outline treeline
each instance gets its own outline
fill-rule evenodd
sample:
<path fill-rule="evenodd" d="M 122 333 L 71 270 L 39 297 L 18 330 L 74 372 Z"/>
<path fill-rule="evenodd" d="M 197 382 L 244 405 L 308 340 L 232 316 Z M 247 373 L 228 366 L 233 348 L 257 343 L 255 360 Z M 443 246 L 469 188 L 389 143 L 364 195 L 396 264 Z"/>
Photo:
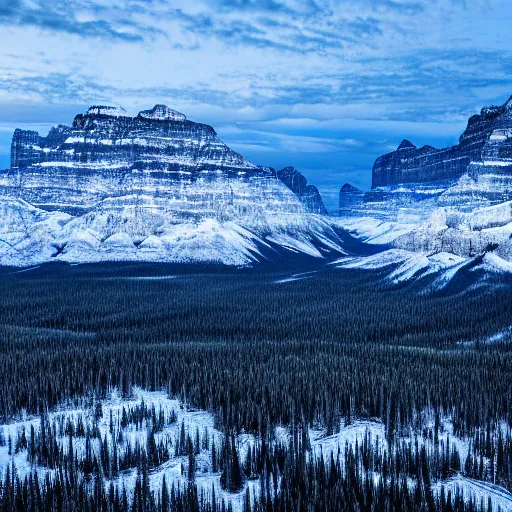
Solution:
<path fill-rule="evenodd" d="M 23 409 L 36 415 L 70 398 L 106 393 L 115 386 L 127 395 L 134 384 L 149 389 L 164 389 L 197 406 L 214 412 L 220 426 L 257 432 L 263 422 L 287 424 L 302 417 L 332 427 L 339 416 L 379 417 L 386 422 L 390 436 L 426 407 L 452 415 L 457 435 L 464 435 L 485 424 L 488 418 L 502 418 L 511 423 L 512 352 L 510 346 L 464 345 L 468 341 L 483 339 L 511 324 L 510 311 L 502 305 L 512 302 L 512 287 L 441 298 L 380 289 L 364 273 L 331 271 L 312 279 L 277 286 L 268 275 L 200 275 L 160 281 L 113 279 L 106 268 L 98 277 L 81 279 L 80 270 L 73 270 L 72 279 L 60 273 L 39 277 L 4 276 L 0 283 L 0 345 L 0 415 L 5 421 Z"/>
<path fill-rule="evenodd" d="M 468 435 L 491 419 L 499 418 L 512 425 L 512 405 L 510 385 L 512 378 L 512 353 L 509 346 L 455 347 L 451 350 L 441 351 L 365 343 L 356 344 L 315 341 L 238 343 L 207 342 L 191 344 L 179 343 L 140 343 L 128 336 L 124 342 L 106 344 L 46 341 L 19 348 L 15 343 L 6 343 L 0 363 L 0 405 L 3 423 L 23 409 L 37 415 L 67 399 L 98 393 L 101 397 L 116 386 L 128 397 L 133 385 L 152 390 L 164 389 L 172 396 L 179 395 L 186 402 L 215 413 L 219 425 L 257 432 L 263 423 L 286 424 L 304 417 L 312 424 L 326 424 L 331 431 L 339 418 L 347 416 L 377 417 L 384 421 L 391 436 L 408 426 L 423 409 L 431 408 L 439 414 L 452 416 L 456 435 Z"/>

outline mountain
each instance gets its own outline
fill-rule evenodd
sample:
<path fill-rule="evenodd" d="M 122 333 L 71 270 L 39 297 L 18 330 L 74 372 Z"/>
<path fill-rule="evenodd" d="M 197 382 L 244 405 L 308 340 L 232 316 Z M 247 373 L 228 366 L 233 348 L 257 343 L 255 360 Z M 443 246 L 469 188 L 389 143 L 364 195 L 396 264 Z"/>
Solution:
<path fill-rule="evenodd" d="M 71 127 L 59 126 L 52 129 L 46 138 L 36 132 L 15 130 L 11 148 L 11 167 L 4 190 L 44 209 L 58 209 L 72 213 L 78 210 L 91 208 L 100 201 L 109 197 L 144 193 L 155 190 L 158 198 L 176 198 L 176 183 L 190 190 L 199 181 L 217 181 L 221 178 L 244 177 L 244 179 L 272 177 L 272 171 L 256 167 L 224 144 L 210 126 L 188 121 L 185 116 L 162 105 L 156 105 L 152 110 L 140 112 L 134 119 L 121 108 L 92 106 L 85 115 L 76 116 Z"/>
<path fill-rule="evenodd" d="M 372 189 L 365 195 L 364 202 L 373 204 L 382 203 L 388 204 L 384 216 L 389 217 L 389 204 L 394 205 L 394 212 L 400 207 L 406 208 L 420 201 L 428 201 L 421 206 L 427 211 L 437 206 L 457 207 L 470 209 L 476 206 L 488 206 L 507 200 L 512 183 L 510 169 L 512 162 L 511 142 L 512 118 L 512 97 L 502 105 L 483 108 L 480 113 L 469 118 L 466 129 L 460 137 L 457 145 L 439 149 L 426 145 L 418 148 L 405 138 L 395 151 L 377 158 L 372 169 Z"/>
<path fill-rule="evenodd" d="M 372 171 L 372 189 L 363 195 L 349 185 L 345 185 L 340 193 L 340 225 L 364 241 L 374 244 L 389 244 L 400 249 L 425 254 L 451 254 L 465 259 L 493 253 L 494 260 L 512 261 L 512 97 L 502 105 L 483 108 L 479 114 L 470 117 L 457 145 L 441 149 L 425 146 L 418 148 L 405 138 L 395 151 L 377 158 Z M 509 271 L 512 267 L 505 263 L 498 268 Z M 384 257 L 381 261 L 390 261 Z"/>
<path fill-rule="evenodd" d="M 372 172 L 372 188 L 408 183 L 429 182 L 459 179 L 466 171 L 471 162 L 480 159 L 484 147 L 496 131 L 510 126 L 512 97 L 503 106 L 497 107 L 483 108 L 479 114 L 471 117 L 464 132 L 461 136 L 457 145 L 445 148 L 437 149 L 427 145 L 418 148 L 405 138 L 395 151 L 379 157 L 374 164 Z"/>
<path fill-rule="evenodd" d="M 208 262 L 242 265 L 284 252 L 290 254 L 298 253 L 320 258 L 332 251 L 342 253 L 342 242 L 336 230 L 323 217 L 309 213 L 296 195 L 280 181 L 273 169 L 255 166 L 222 142 L 212 127 L 188 120 L 186 116 L 163 105 L 156 105 L 153 109 L 141 111 L 133 118 L 120 107 L 96 106 L 75 117 L 71 126 L 57 125 L 44 137 L 33 131 L 15 130 L 11 148 L 11 168 L 0 173 L 2 219 L 0 223 L 0 264 L 33 264 L 52 259 L 71 261 L 145 260 L 191 262 Z"/>
<path fill-rule="evenodd" d="M 308 185 L 307 180 L 298 170 L 290 166 L 277 171 L 277 177 L 296 195 L 306 208 L 310 212 L 322 214 L 327 214 L 327 210 L 324 205 L 322 198 L 317 188 L 313 185 Z"/>
<path fill-rule="evenodd" d="M 341 216 L 346 215 L 351 215 L 352 213 L 362 201 L 364 196 L 364 192 L 349 183 L 345 183 L 341 188 L 339 194 L 339 213 Z"/>

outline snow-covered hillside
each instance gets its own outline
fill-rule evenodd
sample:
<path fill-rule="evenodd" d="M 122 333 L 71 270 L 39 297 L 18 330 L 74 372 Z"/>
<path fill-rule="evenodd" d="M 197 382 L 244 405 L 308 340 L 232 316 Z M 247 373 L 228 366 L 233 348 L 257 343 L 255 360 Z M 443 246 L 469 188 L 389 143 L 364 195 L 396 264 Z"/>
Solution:
<path fill-rule="evenodd" d="M 303 212 L 297 213 L 261 209 L 244 216 L 231 215 L 228 208 L 216 214 L 180 217 L 180 206 L 164 201 L 156 202 L 149 196 L 144 198 L 131 196 L 105 200 L 83 216 L 74 216 L 60 211 L 50 212 L 39 209 L 22 200 L 5 197 L 0 198 L 1 217 L 0 228 L 0 265 L 27 266 L 50 261 L 85 262 L 108 261 L 152 261 L 194 263 L 211 263 L 237 266 L 276 257 L 283 251 L 292 254 L 303 254 L 315 258 L 323 259 L 326 253 L 344 254 L 343 243 L 335 230 L 323 216 Z M 190 205 L 181 203 L 186 209 Z"/>
<path fill-rule="evenodd" d="M 418 281 L 428 277 L 429 279 L 423 281 L 424 285 L 423 290 L 429 292 L 437 292 L 443 290 L 463 273 L 467 271 L 472 278 L 469 284 L 475 286 L 480 284 L 491 285 L 497 281 L 488 278 L 490 277 L 504 275 L 512 276 L 512 263 L 493 253 L 465 258 L 446 252 L 416 252 L 399 249 L 390 249 L 371 256 L 344 257 L 332 263 L 337 268 L 347 269 L 378 270 L 385 271 L 384 283 L 396 285 Z"/>

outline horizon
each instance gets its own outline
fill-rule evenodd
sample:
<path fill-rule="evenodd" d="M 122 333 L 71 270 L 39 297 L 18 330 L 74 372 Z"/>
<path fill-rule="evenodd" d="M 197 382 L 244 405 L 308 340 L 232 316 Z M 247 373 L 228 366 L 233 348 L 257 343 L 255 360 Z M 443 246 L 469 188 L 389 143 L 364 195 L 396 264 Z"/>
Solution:
<path fill-rule="evenodd" d="M 85 7 L 80 3 L 9 0 L 0 9 L 3 40 L 0 71 L 0 168 L 9 167 L 10 142 L 14 128 L 35 129 L 43 135 L 55 124 L 70 124 L 75 115 L 98 103 L 121 105 L 132 114 L 161 102 L 185 114 L 189 119 L 211 125 L 223 141 L 253 163 L 278 169 L 293 165 L 318 188 L 329 210 L 336 209 L 339 189 L 346 181 L 362 189 L 370 189 L 372 164 L 377 157 L 394 150 L 405 137 L 418 147 L 428 144 L 438 148 L 456 144 L 470 116 L 486 106 L 503 104 L 512 92 L 511 50 L 507 46 L 508 23 L 506 13 L 512 14 L 512 7 L 503 0 L 477 1 L 469 8 L 463 0 L 363 2 L 356 6 L 346 1 L 294 1 L 206 0 L 196 3 L 129 0 L 112 4 L 94 0 Z"/>

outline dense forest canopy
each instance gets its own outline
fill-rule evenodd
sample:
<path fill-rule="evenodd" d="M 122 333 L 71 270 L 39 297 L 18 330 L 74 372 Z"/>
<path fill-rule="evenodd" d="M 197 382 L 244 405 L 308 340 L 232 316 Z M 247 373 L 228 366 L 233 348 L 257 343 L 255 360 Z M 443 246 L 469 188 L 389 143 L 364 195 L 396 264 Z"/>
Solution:
<path fill-rule="evenodd" d="M 235 492 L 250 478 L 261 479 L 259 496 L 248 496 L 245 510 L 488 510 L 489 503 L 478 503 L 450 493 L 432 493 L 433 484 L 457 473 L 512 490 L 512 351 L 506 335 L 492 338 L 512 325 L 510 283 L 466 291 L 453 289 L 441 294 L 425 293 L 423 288 L 382 286 L 378 272 L 329 269 L 286 282 L 280 274 L 256 270 L 188 269 L 170 265 L 103 264 L 72 267 L 56 264 L 20 273 L 3 268 L 0 281 L 0 423 L 9 423 L 23 412 L 43 418 L 65 400 L 104 399 L 114 388 L 128 398 L 134 385 L 152 391 L 164 390 L 187 405 L 210 411 L 225 438 L 215 454 L 223 488 Z M 11 468 L 3 477 L 0 498 L 5 510 L 50 510 L 58 502 L 67 504 L 62 510 L 123 510 L 125 505 L 132 510 L 217 510 L 216 504 L 195 489 L 193 476 L 185 489 L 163 489 L 156 497 L 142 483 L 157 454 L 160 461 L 174 453 L 189 456 L 192 476 L 198 447 L 205 444 L 203 435 L 182 439 L 180 446 L 150 444 L 135 454 L 120 446 L 118 452 L 77 462 L 58 449 L 58 428 L 49 423 L 31 439 L 8 441 L 22 446 L 38 464 L 62 469 L 55 480 L 35 483 L 34 478 L 16 479 Z M 309 457 L 310 449 L 303 433 L 312 428 L 323 428 L 327 437 L 358 418 L 382 422 L 389 451 L 380 452 L 369 444 L 336 454 L 329 462 Z M 122 492 L 92 483 L 108 477 L 114 463 L 116 473 L 123 467 L 137 467 L 142 481 L 132 494 L 123 497 Z M 455 436 L 469 440 L 471 447 L 465 460 L 438 440 L 439 420 L 449 417 Z M 249 460 L 241 460 L 234 438 L 245 431 L 259 440 Z M 276 443 L 271 432 L 283 424 L 294 433 L 289 444 Z M 156 432 L 173 419 L 144 412 L 143 416 Z M 401 439 L 412 429 L 419 437 L 432 441 L 429 450 Z M 426 410 L 436 419 L 434 428 L 426 428 L 421 420 Z M 81 436 L 96 438 L 93 424 Z M 377 482 L 369 473 L 381 475 Z M 73 425 L 71 438 L 78 435 Z"/>

